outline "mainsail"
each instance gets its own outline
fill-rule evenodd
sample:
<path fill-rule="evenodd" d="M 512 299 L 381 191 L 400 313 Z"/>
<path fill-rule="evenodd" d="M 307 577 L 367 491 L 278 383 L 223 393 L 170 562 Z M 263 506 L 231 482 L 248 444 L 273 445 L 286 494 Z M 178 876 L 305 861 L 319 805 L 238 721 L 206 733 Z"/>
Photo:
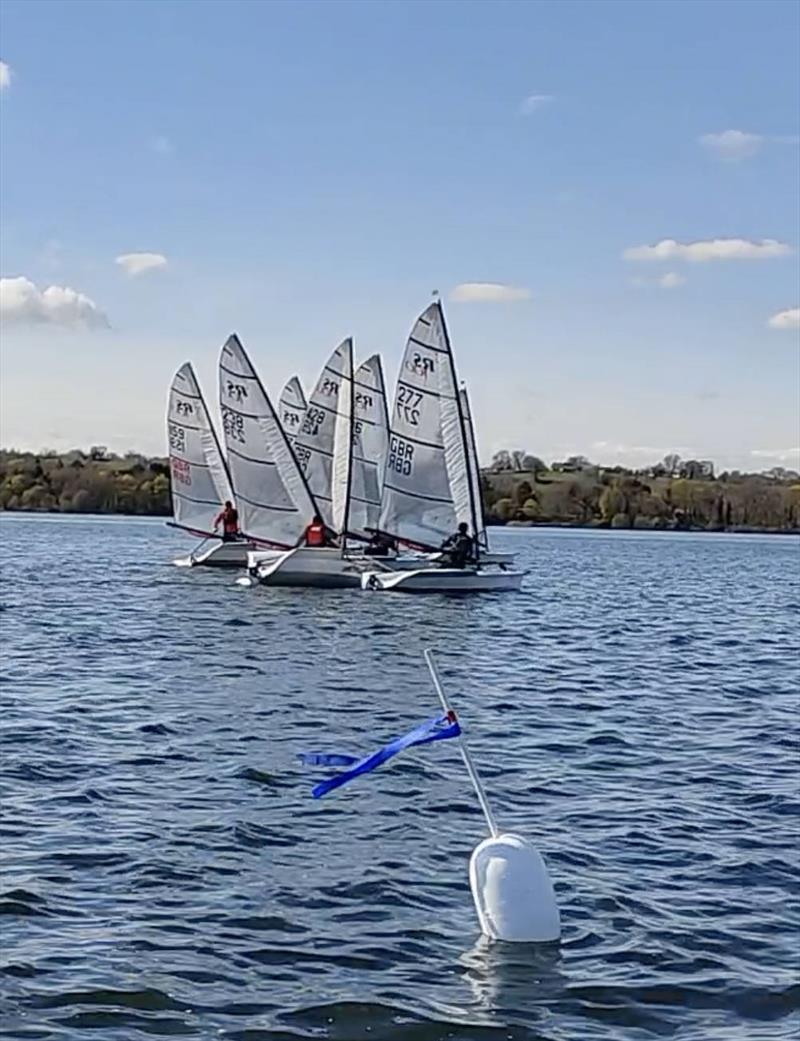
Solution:
<path fill-rule="evenodd" d="M 347 529 L 352 475 L 352 396 L 353 382 L 352 339 L 347 338 L 337 347 L 325 365 L 309 400 L 305 415 L 293 444 L 294 452 L 304 472 L 308 487 L 319 507 L 319 512 L 326 525 L 339 534 Z"/>
<path fill-rule="evenodd" d="M 437 301 L 429 306 L 417 320 L 408 339 L 398 378 L 390 429 L 389 447 L 383 485 L 380 529 L 404 541 L 427 548 L 434 548 L 453 531 L 459 518 L 464 516 L 474 533 L 476 526 L 469 475 L 465 425 L 459 401 L 454 363 L 441 304 Z"/>
<path fill-rule="evenodd" d="M 466 386 L 462 385 L 459 391 L 459 398 L 466 436 L 466 443 L 471 491 L 471 506 L 470 515 L 463 517 L 459 516 L 459 521 L 464 520 L 472 527 L 476 524 L 475 534 L 480 545 L 484 549 L 488 549 L 488 539 L 485 526 L 485 515 L 479 462 L 475 435 L 469 398 Z M 475 515 L 473 520 L 472 513 L 473 509 Z"/>
<path fill-rule="evenodd" d="M 291 443 L 301 426 L 307 407 L 307 402 L 298 376 L 292 376 L 284 387 L 279 399 L 278 411 L 280 422 L 288 439 Z"/>
<path fill-rule="evenodd" d="M 381 492 L 388 447 L 389 423 L 385 386 L 380 356 L 375 354 L 361 364 L 354 377 L 354 468 L 350 530 L 357 532 L 378 529 L 381 509 Z"/>
<path fill-rule="evenodd" d="M 186 362 L 176 373 L 169 390 L 167 422 L 173 515 L 175 525 L 199 533 L 209 534 L 224 502 L 234 498 L 229 475 L 208 410 L 191 363 Z"/>
<path fill-rule="evenodd" d="M 295 544 L 318 509 L 270 400 L 242 345 L 233 334 L 222 348 L 219 365 L 220 407 L 229 466 L 243 533 L 254 540 L 287 548 Z"/>

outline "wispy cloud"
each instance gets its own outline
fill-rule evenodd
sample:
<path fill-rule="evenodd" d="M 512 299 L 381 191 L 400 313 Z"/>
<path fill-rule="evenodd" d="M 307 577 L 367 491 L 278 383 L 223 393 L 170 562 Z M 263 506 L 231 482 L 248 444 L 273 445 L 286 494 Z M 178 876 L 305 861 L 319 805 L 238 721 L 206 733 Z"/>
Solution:
<path fill-rule="evenodd" d="M 794 308 L 779 312 L 770 317 L 767 324 L 770 328 L 784 330 L 788 329 L 791 330 L 800 329 L 800 308 Z"/>
<path fill-rule="evenodd" d="M 42 264 L 51 270 L 59 268 L 62 264 L 63 250 L 63 244 L 57 239 L 53 238 L 47 240 L 43 247 L 39 258 Z"/>
<path fill-rule="evenodd" d="M 650 279 L 638 277 L 632 279 L 632 284 L 637 287 L 641 288 L 650 287 L 656 287 L 664 289 L 671 289 L 679 287 L 686 283 L 686 278 L 678 273 L 674 272 L 668 272 L 663 275 L 654 279 Z"/>
<path fill-rule="evenodd" d="M 717 133 L 708 133 L 700 136 L 699 141 L 709 152 L 722 161 L 736 162 L 753 157 L 761 148 L 765 140 L 762 135 L 747 132 L 735 129 L 730 129 Z"/>
<path fill-rule="evenodd" d="M 667 454 L 675 452 L 681 455 L 686 455 L 690 456 L 694 454 L 693 449 L 684 447 L 660 447 L 637 445 L 631 445 L 600 440 L 592 443 L 592 452 L 600 455 L 604 459 L 610 458 L 615 459 L 621 456 L 635 456 L 650 459 L 654 462 L 662 458 Z"/>
<path fill-rule="evenodd" d="M 164 269 L 168 264 L 167 258 L 160 253 L 144 252 L 136 252 L 119 255 L 114 261 L 130 276 L 135 277 L 151 270 Z"/>
<path fill-rule="evenodd" d="M 785 145 L 797 145 L 800 140 L 797 135 L 765 135 L 734 129 L 730 129 L 717 133 L 702 134 L 698 139 L 699 143 L 715 158 L 724 162 L 738 162 L 751 158 L 760 152 L 764 146 L 772 144 Z"/>
<path fill-rule="evenodd" d="M 82 328 L 87 329 L 108 327 L 110 322 L 94 301 L 87 296 L 71 288 L 52 285 L 41 291 L 33 282 L 23 276 L 0 279 L 0 315 L 5 322 L 33 325 L 46 324 L 68 328 Z"/>
<path fill-rule="evenodd" d="M 665 239 L 653 245 L 644 245 L 628 248 L 622 253 L 625 260 L 642 261 L 685 260 L 691 262 L 705 262 L 717 260 L 746 259 L 765 259 L 789 255 L 793 250 L 786 244 L 773 239 L 762 239 L 760 242 L 736 238 L 725 239 L 703 240 L 687 243 L 681 243 L 671 239 Z"/>
<path fill-rule="evenodd" d="M 506 303 L 530 300 L 532 294 L 527 288 L 503 284 L 486 282 L 477 282 L 475 283 L 463 283 L 454 287 L 449 294 L 450 301 L 457 302 L 472 302 Z"/>
<path fill-rule="evenodd" d="M 520 113 L 523 115 L 530 115 L 546 107 L 555 101 L 555 96 L 548 94 L 532 94 L 524 99 L 520 107 Z"/>
<path fill-rule="evenodd" d="M 5 61 L 0 61 L 0 90 L 6 89 L 10 86 L 12 75 L 12 71 L 9 65 Z"/>
<path fill-rule="evenodd" d="M 772 449 L 755 449 L 751 450 L 750 455 L 755 458 L 773 460 L 780 462 L 792 462 L 800 466 L 800 445 L 799 447 Z"/>
<path fill-rule="evenodd" d="M 152 138 L 149 143 L 151 150 L 156 153 L 162 155 L 168 155 L 174 153 L 174 146 L 170 139 L 163 135 L 159 135 Z"/>

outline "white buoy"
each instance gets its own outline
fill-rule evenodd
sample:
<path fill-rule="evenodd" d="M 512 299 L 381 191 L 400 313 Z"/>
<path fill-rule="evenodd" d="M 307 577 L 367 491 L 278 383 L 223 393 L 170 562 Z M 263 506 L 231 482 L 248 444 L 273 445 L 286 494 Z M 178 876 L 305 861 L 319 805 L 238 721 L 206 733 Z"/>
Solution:
<path fill-rule="evenodd" d="M 502 834 L 498 829 L 481 782 L 462 735 L 458 740 L 462 756 L 489 828 L 490 836 L 482 841 L 472 853 L 469 870 L 470 885 L 482 932 L 488 937 L 509 942 L 529 943 L 557 941 L 560 937 L 560 918 L 554 892 L 543 857 L 524 837 L 511 833 Z M 425 656 L 436 690 L 445 711 L 455 722 L 456 716 L 447 699 L 431 651 L 425 650 Z"/>

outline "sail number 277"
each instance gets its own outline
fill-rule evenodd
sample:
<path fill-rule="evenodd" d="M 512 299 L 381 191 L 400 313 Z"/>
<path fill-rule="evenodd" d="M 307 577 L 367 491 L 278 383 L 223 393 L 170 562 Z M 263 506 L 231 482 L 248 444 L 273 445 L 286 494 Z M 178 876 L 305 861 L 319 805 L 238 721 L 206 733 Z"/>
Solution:
<path fill-rule="evenodd" d="M 397 387 L 396 410 L 399 418 L 413 426 L 419 425 L 422 394 L 409 387 L 401 385 Z"/>
<path fill-rule="evenodd" d="M 413 467 L 414 446 L 408 442 L 396 436 L 391 436 L 390 441 L 388 459 L 387 463 L 388 469 L 404 476 L 408 476 L 412 473 Z"/>

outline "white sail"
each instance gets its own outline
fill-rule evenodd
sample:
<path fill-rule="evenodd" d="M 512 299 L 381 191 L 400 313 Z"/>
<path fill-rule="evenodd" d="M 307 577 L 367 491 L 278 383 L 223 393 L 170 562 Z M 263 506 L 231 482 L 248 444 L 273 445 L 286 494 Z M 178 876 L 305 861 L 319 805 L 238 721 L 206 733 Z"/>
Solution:
<path fill-rule="evenodd" d="M 186 362 L 176 373 L 169 390 L 167 422 L 173 515 L 175 525 L 200 533 L 209 533 L 225 501 L 234 499 L 229 476 L 208 410 L 191 363 Z"/>
<path fill-rule="evenodd" d="M 219 365 L 220 404 L 227 455 L 242 531 L 247 537 L 272 545 L 287 547 L 294 545 L 317 510 L 316 505 L 271 402 L 242 345 L 233 334 L 222 348 Z"/>
<path fill-rule="evenodd" d="M 352 377 L 352 339 L 346 339 L 335 350 L 325 365 L 309 400 L 305 415 L 293 444 L 297 459 L 304 472 L 309 489 L 318 505 L 320 514 L 326 525 L 338 533 L 346 528 L 351 475 Z"/>
<path fill-rule="evenodd" d="M 481 546 L 487 549 L 488 541 L 485 526 L 485 513 L 484 509 L 480 470 L 474 427 L 468 393 L 465 385 L 459 389 L 459 398 L 466 436 L 466 443 L 471 491 L 471 506 L 469 515 L 464 517 L 459 516 L 459 521 L 464 520 L 470 525 L 470 531 L 475 524 L 477 528 L 475 534 Z M 473 520 L 472 515 L 473 511 L 475 515 Z"/>
<path fill-rule="evenodd" d="M 443 537 L 452 533 L 457 521 L 451 482 L 459 476 L 455 471 L 461 466 L 461 486 L 468 486 L 466 458 L 453 360 L 441 306 L 438 302 L 430 305 L 417 320 L 408 339 L 399 374 L 393 411 L 391 416 L 389 445 L 383 487 L 380 529 L 406 542 L 429 548 L 438 547 Z M 456 437 L 461 437 L 461 452 L 456 451 Z"/>
<path fill-rule="evenodd" d="M 307 407 L 307 402 L 298 376 L 292 376 L 284 387 L 279 399 L 278 412 L 281 424 L 288 439 L 291 443 L 301 426 Z"/>
<path fill-rule="evenodd" d="M 380 357 L 376 353 L 360 365 L 354 377 L 354 451 L 350 531 L 365 533 L 367 529 L 378 529 L 381 509 L 381 494 L 388 447 L 389 425 L 385 385 Z"/>

